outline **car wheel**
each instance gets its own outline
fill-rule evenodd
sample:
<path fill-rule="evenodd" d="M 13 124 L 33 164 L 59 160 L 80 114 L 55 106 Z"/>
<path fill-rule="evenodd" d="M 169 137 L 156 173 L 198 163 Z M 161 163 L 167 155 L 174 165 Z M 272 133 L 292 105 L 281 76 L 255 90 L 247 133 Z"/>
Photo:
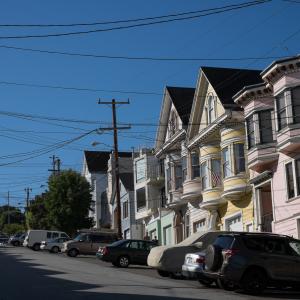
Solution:
<path fill-rule="evenodd" d="M 229 291 L 233 291 L 237 288 L 235 284 L 231 281 L 227 281 L 219 278 L 217 280 L 217 286 L 222 289 Z"/>
<path fill-rule="evenodd" d="M 170 275 L 170 273 L 166 271 L 161 270 L 157 270 L 158 274 L 162 277 L 169 277 Z"/>
<path fill-rule="evenodd" d="M 263 292 L 266 287 L 267 283 L 267 277 L 264 271 L 259 269 L 253 269 L 247 270 L 242 279 L 241 286 L 244 291 L 249 294 L 259 294 Z"/>
<path fill-rule="evenodd" d="M 76 257 L 79 253 L 77 249 L 70 249 L 67 254 L 68 254 L 68 256 L 72 257 Z"/>
<path fill-rule="evenodd" d="M 40 244 L 37 243 L 33 245 L 32 249 L 35 251 L 39 251 L 40 249 Z"/>
<path fill-rule="evenodd" d="M 121 256 L 120 258 L 119 256 L 118 262 L 118 266 L 123 268 L 127 268 L 129 265 L 129 258 L 126 256 Z"/>
<path fill-rule="evenodd" d="M 209 287 L 214 283 L 214 280 L 212 279 L 206 278 L 208 279 L 204 278 L 200 278 L 202 279 L 198 279 L 199 283 L 204 286 Z"/>
<path fill-rule="evenodd" d="M 52 246 L 51 252 L 54 253 L 58 253 L 59 251 L 59 247 L 55 246 L 53 248 Z"/>

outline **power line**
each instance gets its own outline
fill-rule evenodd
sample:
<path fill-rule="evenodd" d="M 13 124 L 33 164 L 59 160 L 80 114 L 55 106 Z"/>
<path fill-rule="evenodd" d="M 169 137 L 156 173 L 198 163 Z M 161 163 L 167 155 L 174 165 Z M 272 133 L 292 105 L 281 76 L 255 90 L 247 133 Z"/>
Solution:
<path fill-rule="evenodd" d="M 205 61 L 238 61 L 253 60 L 257 60 L 280 59 L 286 57 L 284 56 L 256 57 L 245 57 L 213 58 L 200 58 L 172 57 L 168 57 L 134 56 L 127 56 L 123 55 L 117 56 L 105 55 L 86 53 L 79 53 L 63 51 L 51 50 L 47 50 L 28 48 L 12 46 L 0 44 L 0 48 L 21 51 L 39 53 L 60 55 L 67 56 L 92 58 L 103 59 L 111 59 L 126 60 L 149 61 L 155 61 L 178 62 L 182 62 Z"/>
<path fill-rule="evenodd" d="M 165 20 L 154 21 L 145 23 L 129 25 L 114 27 L 102 29 L 97 29 L 84 31 L 70 32 L 55 33 L 41 34 L 33 34 L 10 36 L 0 36 L 0 39 L 21 39 L 40 38 L 59 37 L 68 36 L 83 35 L 95 33 L 114 31 L 133 28 L 142 27 L 158 24 L 187 20 L 199 18 L 211 15 L 214 15 L 230 11 L 237 10 L 253 6 L 261 5 L 269 2 L 273 0 L 263 0 L 259 1 L 248 2 L 243 4 L 237 5 L 234 7 L 221 9 L 221 8 L 217 11 L 210 12 L 193 16 L 181 17 Z"/>
<path fill-rule="evenodd" d="M 244 3 L 228 5 L 226 6 L 212 8 L 208 9 L 191 11 L 185 12 L 174 13 L 165 15 L 150 17 L 139 18 L 131 19 L 118 20 L 108 21 L 102 21 L 90 22 L 80 23 L 58 24 L 0 24 L 0 27 L 69 27 L 86 26 L 105 25 L 123 23 L 139 22 L 140 21 L 155 20 L 159 19 L 166 18 L 181 16 L 193 14 L 204 12 L 213 11 L 215 10 L 227 8 L 234 7 L 247 4 L 248 3 L 253 3 L 251 2 L 244 2 Z M 260 1 L 253 1 L 256 2 L 262 2 Z"/>

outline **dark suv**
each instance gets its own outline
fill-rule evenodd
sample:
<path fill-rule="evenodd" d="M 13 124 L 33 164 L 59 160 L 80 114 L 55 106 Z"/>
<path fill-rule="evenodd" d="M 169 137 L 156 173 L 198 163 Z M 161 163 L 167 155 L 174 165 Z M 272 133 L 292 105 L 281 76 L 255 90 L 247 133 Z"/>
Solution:
<path fill-rule="evenodd" d="M 229 233 L 219 235 L 213 244 L 208 246 L 206 253 L 204 274 L 209 277 L 215 279 L 226 289 L 233 289 L 238 286 L 248 293 L 255 294 L 261 293 L 267 286 L 277 286 L 281 287 L 296 286 L 300 284 L 300 240 L 287 236 L 268 233 Z"/>

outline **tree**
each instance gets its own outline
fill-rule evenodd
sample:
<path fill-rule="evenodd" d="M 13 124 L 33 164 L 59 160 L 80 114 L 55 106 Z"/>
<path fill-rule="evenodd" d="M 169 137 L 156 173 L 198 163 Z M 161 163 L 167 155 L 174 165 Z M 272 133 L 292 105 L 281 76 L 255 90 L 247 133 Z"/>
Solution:
<path fill-rule="evenodd" d="M 11 206 L 9 206 L 9 211 L 7 205 L 3 205 L 5 206 L 0 207 L 0 229 L 2 230 L 5 224 L 8 224 L 8 220 L 9 219 L 10 219 L 10 223 L 13 224 L 13 223 L 18 224 L 24 224 L 25 220 L 24 214 L 18 208 Z M 9 214 L 9 218 L 8 216 Z"/>
<path fill-rule="evenodd" d="M 11 223 L 13 224 L 5 224 L 3 227 L 3 232 L 4 232 L 9 235 L 11 235 L 15 234 L 19 232 L 24 232 L 25 230 L 25 228 L 23 224 Z"/>
<path fill-rule="evenodd" d="M 58 230 L 64 231 L 72 235 L 76 232 L 77 229 L 88 228 L 92 227 L 93 223 L 92 219 L 88 217 L 88 215 L 92 201 L 91 190 L 90 184 L 78 173 L 72 170 L 66 170 L 56 174 L 49 176 L 48 187 L 49 191 L 47 193 L 46 207 L 48 214 L 48 220 L 51 225 Z"/>
<path fill-rule="evenodd" d="M 43 193 L 43 194 L 35 196 L 35 199 L 31 202 L 28 210 L 26 213 L 26 224 L 29 229 L 51 229 L 49 228 L 48 213 L 46 208 L 47 194 L 48 193 Z"/>

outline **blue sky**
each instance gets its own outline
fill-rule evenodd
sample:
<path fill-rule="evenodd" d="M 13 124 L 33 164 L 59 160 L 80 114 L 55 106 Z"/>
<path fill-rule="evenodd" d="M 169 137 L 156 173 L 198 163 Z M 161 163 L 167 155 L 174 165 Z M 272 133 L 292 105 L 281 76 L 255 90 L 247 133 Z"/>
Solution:
<path fill-rule="evenodd" d="M 273 60 L 226 62 L 222 61 L 178 62 L 131 61 L 98 59 L 32 53 L 0 48 L 1 61 L 0 74 L 0 82 L 13 82 L 42 85 L 49 85 L 112 90 L 120 90 L 157 93 L 157 95 L 122 94 L 114 92 L 91 92 L 38 88 L 0 84 L 1 100 L 1 111 L 43 115 L 52 117 L 90 120 L 111 123 L 111 111 L 109 107 L 97 104 L 98 97 L 108 102 L 113 98 L 123 101 L 130 98 L 130 105 L 124 105 L 118 108 L 118 120 L 125 123 L 144 123 L 157 124 L 164 86 L 169 85 L 194 87 L 200 66 L 216 66 L 250 68 L 260 69 L 266 67 Z M 236 57 L 288 56 L 299 53 L 299 43 L 300 29 L 299 20 L 300 4 L 287 1 L 274 0 L 269 3 L 254 7 L 203 18 L 125 30 L 66 37 L 55 37 L 44 39 L 1 39 L 2 36 L 77 30 L 73 28 L 0 28 L 0 46 L 5 45 L 50 50 L 128 56 L 225 58 Z M 0 113 L 0 205 L 7 201 L 6 194 L 10 190 L 12 204 L 24 203 L 24 187 L 32 187 L 32 195 L 39 193 L 45 188 L 50 166 L 50 156 L 54 154 L 61 158 L 63 168 L 74 168 L 79 171 L 82 165 L 83 149 L 98 150 L 110 150 L 113 136 L 109 133 L 88 137 L 67 147 L 21 163 L 15 163 L 8 166 L 3 165 L 17 160 L 18 156 L 4 157 L 43 148 L 57 142 L 68 140 L 101 125 L 91 124 L 50 122 L 51 124 L 4 116 Z M 154 1 L 122 0 L 102 1 L 98 0 L 74 1 L 69 0 L 35 1 L 10 0 L 1 2 L 0 24 L 31 24 L 92 22 L 101 20 L 105 21 L 162 15 L 179 12 L 197 10 L 243 2 L 243 1 L 192 0 L 186 1 L 174 0 Z M 151 147 L 154 143 L 156 126 L 133 126 L 131 130 L 120 133 L 120 150 L 129 150 L 133 147 L 146 146 Z M 93 141 L 104 143 L 94 147 L 90 146 Z M 293 37 L 289 37 L 298 31 Z"/>

